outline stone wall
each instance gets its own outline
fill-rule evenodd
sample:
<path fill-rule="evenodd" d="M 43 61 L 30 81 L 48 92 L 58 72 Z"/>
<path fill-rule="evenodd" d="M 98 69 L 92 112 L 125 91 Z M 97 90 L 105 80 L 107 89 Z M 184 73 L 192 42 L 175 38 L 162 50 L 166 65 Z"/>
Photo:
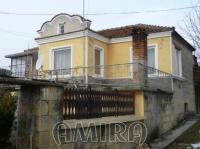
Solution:
<path fill-rule="evenodd" d="M 172 92 L 172 80 L 171 76 L 167 77 L 169 76 L 164 76 L 162 77 L 149 77 L 148 79 L 148 83 L 147 81 L 148 85 L 148 88 L 153 89 L 158 89 L 168 92 Z"/>
<path fill-rule="evenodd" d="M 119 116 L 118 118 L 114 117 L 102 118 L 95 119 L 81 120 L 77 120 L 82 123 L 84 123 L 84 121 L 87 126 L 83 128 L 79 128 L 73 129 L 71 130 L 67 129 L 67 133 L 69 136 L 70 131 L 76 131 L 79 129 L 81 133 L 81 138 L 83 138 L 83 140 L 78 140 L 79 141 L 68 143 L 64 143 L 64 141 L 61 145 L 57 145 L 62 149 L 67 149 L 65 148 L 76 149 L 100 149 L 98 148 L 107 149 L 112 149 L 116 148 L 121 149 L 129 149 L 136 148 L 137 145 L 138 147 L 139 138 L 136 138 L 139 136 L 135 136 L 134 132 L 139 130 L 134 130 L 134 128 L 132 124 L 141 121 L 143 122 L 142 118 L 137 120 L 133 115 L 128 115 L 130 116 Z M 76 120 L 71 120 L 73 121 L 68 120 L 70 121 L 64 121 L 65 124 L 76 126 Z M 87 130 L 91 130 L 92 135 L 88 137 L 89 139 L 86 139 L 87 141 L 84 140 L 87 136 L 81 131 L 90 132 Z M 146 133 L 144 129 L 143 132 L 143 136 L 141 136 L 141 142 L 144 141 Z M 87 125 L 85 121 L 88 121 L 89 123 L 93 122 L 91 123 L 95 124 L 90 127 L 86 127 L 89 125 Z M 127 142 L 128 137 L 134 140 L 134 141 Z M 103 125 L 99 125 L 99 121 L 103 121 Z M 119 130 L 121 130 L 121 135 L 118 134 Z M 120 128 L 125 128 L 125 132 L 123 129 Z"/>
<path fill-rule="evenodd" d="M 159 136 L 161 134 L 165 132 L 171 128 L 175 125 L 174 108 L 172 100 L 172 94 L 168 94 L 160 92 L 158 92 L 146 91 L 144 95 L 144 111 L 146 119 L 145 121 L 148 129 L 148 135 L 150 140 L 155 138 Z"/>
<path fill-rule="evenodd" d="M 162 134 L 176 126 L 180 121 L 184 119 L 186 115 L 192 114 L 195 112 L 195 108 L 193 107 L 194 103 L 193 99 L 192 88 L 189 88 L 189 86 L 185 87 L 186 83 L 182 80 L 177 79 L 173 79 L 173 92 L 150 91 L 145 91 L 144 94 L 144 114 L 146 118 L 145 122 L 148 128 L 148 132 L 149 138 L 150 140 L 154 138 L 154 139 Z M 185 109 L 185 103 L 187 103 L 188 107 L 189 108 Z M 190 89 L 190 91 L 184 91 L 188 89 Z"/>
<path fill-rule="evenodd" d="M 193 76 L 193 70 L 194 60 L 192 54 L 192 50 L 183 44 L 182 40 L 173 36 L 173 40 L 172 49 L 177 48 L 181 50 L 182 64 L 182 76 L 174 80 L 174 91 L 177 89 L 180 91 L 176 92 L 174 92 L 175 96 L 180 97 L 178 94 L 181 92 L 182 95 L 180 99 L 178 100 L 181 100 L 188 104 L 189 111 L 196 112 L 195 105 L 194 87 Z M 175 60 L 173 56 L 173 74 L 175 71 Z M 178 105 L 182 108 L 183 107 L 183 103 L 182 105 Z M 182 84 L 179 83 L 182 82 Z M 172 51 L 174 52 L 174 50 Z M 174 53 L 172 54 L 174 55 Z"/>
<path fill-rule="evenodd" d="M 68 148 L 73 149 L 97 149 L 102 148 L 111 149 L 115 148 L 126 149 L 131 149 L 135 147 L 140 139 L 138 137 L 136 140 L 129 143 L 124 140 L 124 142 L 114 139 L 110 142 L 109 138 L 114 138 L 118 132 L 118 137 L 122 135 L 126 138 L 130 137 L 134 139 L 134 131 L 137 138 L 138 136 L 138 128 L 130 127 L 134 122 L 144 121 L 144 117 L 140 116 L 130 115 L 114 117 L 108 117 L 92 119 L 79 120 L 72 120 L 64 121 L 62 118 L 62 103 L 64 95 L 63 92 L 64 87 L 50 86 L 41 86 L 22 86 L 20 92 L 20 111 L 18 115 L 19 117 L 19 149 L 64 149 Z M 79 130 L 75 127 L 76 121 L 80 123 L 84 124 L 84 129 L 91 128 L 92 134 L 97 130 L 96 142 L 87 142 L 77 141 L 69 143 L 64 143 L 61 145 L 56 144 L 56 142 L 53 137 L 53 129 L 56 124 L 61 122 L 70 125 L 74 127 L 73 131 Z M 125 131 L 121 130 L 121 128 L 115 128 L 119 126 L 126 127 Z M 100 140 L 100 138 L 106 138 L 103 143 Z M 85 124 L 93 122 L 92 126 Z M 107 132 L 111 131 L 111 133 L 107 133 Z M 106 132 L 107 128 L 109 131 Z M 59 132 L 63 130 L 61 129 Z M 146 131 L 142 131 L 143 133 Z"/>
<path fill-rule="evenodd" d="M 51 149 L 55 148 L 55 144 L 51 136 L 51 131 L 54 124 L 62 120 L 62 116 L 61 112 L 62 108 L 60 107 L 62 99 L 63 99 L 63 88 L 59 87 L 45 86 L 23 86 L 21 87 L 20 96 L 20 109 L 19 116 L 19 149 L 47 149 L 51 148 Z"/>

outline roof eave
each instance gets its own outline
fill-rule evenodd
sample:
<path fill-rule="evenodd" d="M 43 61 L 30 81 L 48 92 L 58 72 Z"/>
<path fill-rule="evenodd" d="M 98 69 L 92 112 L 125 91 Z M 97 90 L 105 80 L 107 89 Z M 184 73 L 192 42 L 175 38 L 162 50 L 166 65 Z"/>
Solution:
<path fill-rule="evenodd" d="M 175 30 L 172 32 L 172 36 L 176 36 L 185 43 L 188 48 L 192 51 L 193 51 L 197 50 L 185 39 L 177 32 Z"/>
<path fill-rule="evenodd" d="M 22 52 L 8 55 L 5 56 L 5 58 L 13 58 L 20 57 L 28 55 L 32 55 L 38 52 L 37 50 L 33 51 L 27 51 L 29 52 L 25 51 L 27 52 Z"/>

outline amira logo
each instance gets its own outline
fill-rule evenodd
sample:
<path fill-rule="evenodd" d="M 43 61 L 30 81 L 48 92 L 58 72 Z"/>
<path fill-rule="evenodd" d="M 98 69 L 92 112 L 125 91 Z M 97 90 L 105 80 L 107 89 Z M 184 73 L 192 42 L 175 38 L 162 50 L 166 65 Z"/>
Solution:
<path fill-rule="evenodd" d="M 146 140 L 147 134 L 147 129 L 145 124 L 139 121 L 135 122 L 129 123 L 98 123 L 98 125 L 93 122 L 85 124 L 81 122 L 74 123 L 73 125 L 68 123 L 60 122 L 56 123 L 53 127 L 52 131 L 52 135 L 55 142 L 58 145 L 69 143 L 78 142 L 112 142 L 117 143 L 122 142 L 120 143 L 127 142 L 131 142 L 138 145 L 142 145 Z"/>

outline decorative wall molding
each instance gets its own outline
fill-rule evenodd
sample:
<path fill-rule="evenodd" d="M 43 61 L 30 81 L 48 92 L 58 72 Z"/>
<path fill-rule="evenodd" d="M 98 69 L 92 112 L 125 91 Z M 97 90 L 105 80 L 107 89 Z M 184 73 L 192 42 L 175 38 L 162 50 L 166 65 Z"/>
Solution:
<path fill-rule="evenodd" d="M 83 31 L 79 31 L 65 34 L 61 35 L 56 35 L 51 37 L 41 38 L 36 38 L 35 40 L 39 45 L 42 44 L 52 42 L 64 40 L 77 38 L 82 37 L 84 37 L 84 35 L 95 38 L 96 39 L 109 44 L 112 43 L 117 43 L 128 42 L 132 41 L 132 36 L 117 38 L 112 38 L 110 39 L 99 34 L 91 30 L 87 30 Z M 165 32 L 153 33 L 149 34 L 147 38 L 150 39 L 162 37 L 171 37 L 171 31 L 169 31 Z"/>

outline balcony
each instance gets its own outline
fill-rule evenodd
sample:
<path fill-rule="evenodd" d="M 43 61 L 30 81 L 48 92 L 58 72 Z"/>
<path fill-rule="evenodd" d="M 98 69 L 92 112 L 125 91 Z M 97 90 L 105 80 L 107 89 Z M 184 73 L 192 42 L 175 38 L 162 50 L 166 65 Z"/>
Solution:
<path fill-rule="evenodd" d="M 30 72 L 30 68 L 28 71 L 24 70 L 23 72 L 17 71 L 18 72 L 13 72 L 12 76 L 24 79 L 30 79 L 45 80 L 62 82 L 75 85 L 87 85 L 95 87 L 111 87 L 115 88 L 138 89 L 148 89 L 168 91 L 171 92 L 172 88 L 173 78 L 171 74 L 167 73 L 151 67 L 149 67 L 139 63 L 123 63 L 125 64 L 104 65 L 85 67 L 76 67 L 67 69 L 51 70 L 45 70 Z M 22 69 L 17 69 L 20 70 Z"/>

